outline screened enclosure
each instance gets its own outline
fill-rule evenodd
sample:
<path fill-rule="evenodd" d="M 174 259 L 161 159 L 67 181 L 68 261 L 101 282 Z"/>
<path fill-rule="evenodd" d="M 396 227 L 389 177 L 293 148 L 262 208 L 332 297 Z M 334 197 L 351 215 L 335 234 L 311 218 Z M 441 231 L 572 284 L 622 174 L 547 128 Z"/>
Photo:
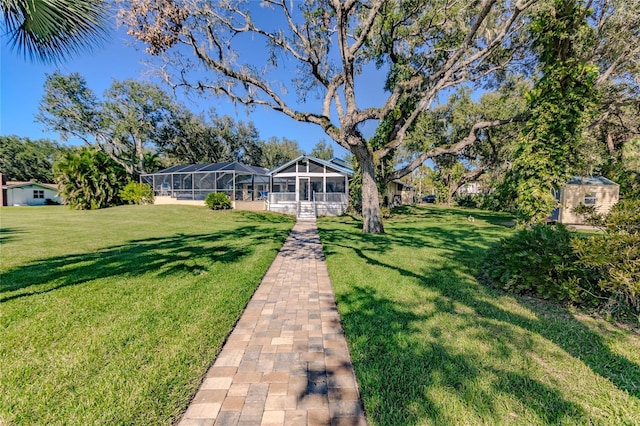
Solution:
<path fill-rule="evenodd" d="M 225 162 L 219 163 L 184 165 L 175 166 L 153 173 L 141 175 L 141 182 L 151 185 L 157 197 L 169 197 L 179 200 L 204 200 L 207 194 L 214 192 L 222 192 L 228 195 L 233 201 L 254 201 L 266 199 L 269 192 L 269 181 L 268 170 L 262 167 L 252 166 L 237 162 Z"/>

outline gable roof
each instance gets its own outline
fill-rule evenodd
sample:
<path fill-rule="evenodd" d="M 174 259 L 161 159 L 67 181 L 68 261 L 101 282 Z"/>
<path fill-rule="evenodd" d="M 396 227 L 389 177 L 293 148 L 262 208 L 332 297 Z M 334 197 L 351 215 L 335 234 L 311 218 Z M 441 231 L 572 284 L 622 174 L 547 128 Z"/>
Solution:
<path fill-rule="evenodd" d="M 3 185 L 3 189 L 15 189 L 29 187 L 38 187 L 43 189 L 47 189 L 51 190 L 58 191 L 58 187 L 56 184 L 48 183 L 42 183 L 30 181 L 26 182 L 10 181 Z"/>
<path fill-rule="evenodd" d="M 162 174 L 182 173 L 203 172 L 218 172 L 231 171 L 248 174 L 254 174 L 265 175 L 268 173 L 268 169 L 261 167 L 248 165 L 235 161 L 231 162 L 212 163 L 202 164 L 178 165 L 152 173 L 149 173 L 145 175 Z"/>
<path fill-rule="evenodd" d="M 331 161 L 328 161 L 306 155 L 302 155 L 268 172 L 269 175 L 273 175 L 283 170 L 296 163 L 302 159 L 307 159 L 323 165 L 327 167 L 331 168 L 339 172 L 348 176 L 352 176 L 354 172 L 352 169 L 344 167 Z"/>

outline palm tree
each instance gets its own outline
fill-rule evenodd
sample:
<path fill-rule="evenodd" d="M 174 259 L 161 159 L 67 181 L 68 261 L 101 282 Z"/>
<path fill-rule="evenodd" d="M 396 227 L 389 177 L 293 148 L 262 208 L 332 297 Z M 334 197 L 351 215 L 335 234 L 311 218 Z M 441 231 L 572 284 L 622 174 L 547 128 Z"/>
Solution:
<path fill-rule="evenodd" d="M 11 47 L 34 59 L 44 62 L 57 62 L 84 50 L 88 50 L 104 41 L 107 33 L 107 14 L 109 9 L 103 0 L 1 0 L 3 17 L 4 33 L 8 35 Z"/>
<path fill-rule="evenodd" d="M 83 147 L 66 153 L 55 163 L 53 168 L 56 182 L 58 184 L 59 192 L 64 202 L 74 209 L 81 210 L 102 208 L 121 204 L 120 191 L 130 178 L 123 168 L 105 154 L 90 147 Z"/>

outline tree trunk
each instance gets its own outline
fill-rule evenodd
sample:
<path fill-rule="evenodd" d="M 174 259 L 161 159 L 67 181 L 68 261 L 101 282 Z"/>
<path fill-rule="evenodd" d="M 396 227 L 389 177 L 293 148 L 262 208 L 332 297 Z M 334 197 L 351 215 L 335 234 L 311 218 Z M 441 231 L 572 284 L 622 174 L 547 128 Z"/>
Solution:
<path fill-rule="evenodd" d="M 373 161 L 373 156 L 366 146 L 357 146 L 352 150 L 358 162 L 362 175 L 362 208 L 363 224 L 362 233 L 370 233 L 379 234 L 384 232 L 381 215 L 379 201 L 379 196 L 375 173 L 375 167 Z"/>

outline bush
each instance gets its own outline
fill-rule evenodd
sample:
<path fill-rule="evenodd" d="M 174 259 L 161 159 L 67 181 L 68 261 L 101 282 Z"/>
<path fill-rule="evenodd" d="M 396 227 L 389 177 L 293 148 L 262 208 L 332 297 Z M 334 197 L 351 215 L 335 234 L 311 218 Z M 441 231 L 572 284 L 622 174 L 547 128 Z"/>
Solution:
<path fill-rule="evenodd" d="M 634 199 L 622 200 L 614 206 L 611 211 L 604 219 L 604 233 L 593 236 L 588 239 L 574 241 L 574 247 L 579 259 L 579 263 L 585 267 L 594 268 L 599 271 L 600 279 L 598 283 L 601 289 L 610 296 L 606 307 L 611 313 L 633 313 L 640 321 L 640 200 Z"/>
<path fill-rule="evenodd" d="M 537 223 L 530 228 L 521 230 L 511 237 L 503 240 L 488 251 L 483 263 L 483 275 L 491 281 L 506 290 L 517 293 L 530 293 L 546 299 L 553 299 L 581 303 L 594 300 L 597 292 L 596 281 L 588 269 L 578 264 L 578 257 L 572 247 L 572 234 L 562 225 L 550 226 Z"/>
<path fill-rule="evenodd" d="M 151 186 L 147 184 L 130 181 L 120 192 L 120 198 L 125 202 L 138 205 L 143 204 L 152 204 L 154 200 L 154 192 Z"/>
<path fill-rule="evenodd" d="M 214 192 L 208 194 L 205 199 L 205 202 L 208 207 L 213 210 L 218 210 L 229 209 L 233 206 L 230 199 L 229 196 L 224 193 L 218 192 Z"/>
<path fill-rule="evenodd" d="M 457 206 L 465 208 L 479 208 L 483 201 L 482 195 L 478 194 L 467 194 L 465 195 L 456 197 L 455 200 Z"/>

